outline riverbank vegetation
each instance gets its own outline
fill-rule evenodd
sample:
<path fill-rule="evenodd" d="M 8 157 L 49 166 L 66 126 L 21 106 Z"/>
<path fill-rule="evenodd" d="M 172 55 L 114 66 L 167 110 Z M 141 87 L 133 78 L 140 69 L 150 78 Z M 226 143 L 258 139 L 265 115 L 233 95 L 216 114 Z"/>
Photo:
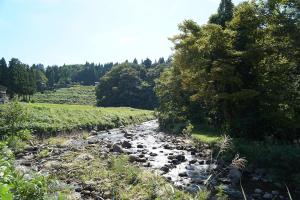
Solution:
<path fill-rule="evenodd" d="M 127 125 L 141 122 L 153 119 L 154 117 L 153 111 L 143 110 L 123 107 L 115 108 L 98 108 L 94 106 L 81 105 L 43 104 L 39 104 L 22 104 L 23 107 L 28 110 L 29 118 L 18 126 L 31 130 L 35 133 L 40 134 L 47 133 L 66 132 L 77 131 L 75 130 L 85 129 L 89 130 L 96 129 L 102 130 L 121 126 L 122 125 Z M 5 125 L 0 128 L 5 132 L 7 126 Z"/>
<path fill-rule="evenodd" d="M 34 172 L 27 172 L 26 174 L 21 170 L 17 170 L 14 164 L 15 153 L 21 152 L 27 147 L 29 146 L 29 142 L 32 138 L 29 130 L 21 128 L 20 125 L 24 123 L 27 119 L 28 114 L 26 109 L 16 102 L 12 102 L 1 109 L 0 116 L 0 124 L 1 128 L 0 133 L 1 138 L 0 143 L 0 199 L 5 200 L 22 199 L 53 199 L 58 198 L 63 194 L 58 191 L 63 190 L 67 191 L 69 189 L 59 187 L 58 182 L 50 176 L 41 174 Z M 6 127 L 5 131 L 3 131 L 3 127 Z"/>

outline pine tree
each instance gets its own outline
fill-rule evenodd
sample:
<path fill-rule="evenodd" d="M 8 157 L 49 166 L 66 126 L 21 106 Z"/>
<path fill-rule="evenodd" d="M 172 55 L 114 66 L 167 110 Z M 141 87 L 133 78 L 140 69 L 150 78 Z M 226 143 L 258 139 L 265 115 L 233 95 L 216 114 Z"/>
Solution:
<path fill-rule="evenodd" d="M 136 58 L 134 58 L 133 62 L 134 64 L 138 64 L 138 62 Z"/>
<path fill-rule="evenodd" d="M 159 58 L 158 63 L 160 64 L 164 64 L 165 62 L 164 57 L 160 57 L 162 58 Z"/>
<path fill-rule="evenodd" d="M 146 68 L 150 68 L 152 65 L 152 61 L 148 58 L 147 58 L 142 62 L 143 66 L 144 64 Z"/>
<path fill-rule="evenodd" d="M 221 2 L 220 2 L 217 14 L 212 15 L 209 20 L 210 23 L 212 23 L 220 25 L 223 27 L 225 27 L 226 22 L 230 21 L 232 19 L 233 15 L 233 10 L 234 6 L 231 0 L 221 0 Z"/>
<path fill-rule="evenodd" d="M 6 86 L 7 88 L 8 84 L 8 71 L 6 62 L 4 58 L 3 57 L 0 61 L 0 85 Z"/>

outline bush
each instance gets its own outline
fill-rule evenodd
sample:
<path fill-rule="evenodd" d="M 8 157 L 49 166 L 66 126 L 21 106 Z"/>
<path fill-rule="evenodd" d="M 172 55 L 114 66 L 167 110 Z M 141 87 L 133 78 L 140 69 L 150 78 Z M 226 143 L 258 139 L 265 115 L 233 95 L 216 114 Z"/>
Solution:
<path fill-rule="evenodd" d="M 14 101 L 4 105 L 0 110 L 0 135 L 4 138 L 18 134 L 24 135 L 21 132 L 23 123 L 29 118 L 28 113 L 26 108 L 16 101 Z"/>

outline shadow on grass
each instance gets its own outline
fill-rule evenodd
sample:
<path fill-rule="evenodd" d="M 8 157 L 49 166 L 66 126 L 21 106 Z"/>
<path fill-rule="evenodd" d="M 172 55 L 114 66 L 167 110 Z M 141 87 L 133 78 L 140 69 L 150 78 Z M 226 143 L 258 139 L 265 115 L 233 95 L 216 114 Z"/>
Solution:
<path fill-rule="evenodd" d="M 241 157 L 245 157 L 248 162 L 248 166 L 250 165 L 256 168 L 262 168 L 266 170 L 270 180 L 289 183 L 300 186 L 300 146 L 295 144 L 285 144 L 281 141 L 257 141 L 249 139 L 243 138 L 233 138 L 233 148 L 224 155 L 224 160 L 230 161 L 234 156 L 237 152 Z M 196 127 L 192 134 L 192 135 L 195 140 L 199 142 L 205 143 L 213 147 L 214 147 L 221 138 L 221 134 L 217 131 L 206 127 L 202 128 Z"/>
<path fill-rule="evenodd" d="M 221 134 L 215 129 L 208 127 L 203 127 L 199 126 L 195 128 L 192 133 L 192 137 L 198 141 L 204 143 L 209 144 L 207 145 L 214 146 L 221 138 Z"/>

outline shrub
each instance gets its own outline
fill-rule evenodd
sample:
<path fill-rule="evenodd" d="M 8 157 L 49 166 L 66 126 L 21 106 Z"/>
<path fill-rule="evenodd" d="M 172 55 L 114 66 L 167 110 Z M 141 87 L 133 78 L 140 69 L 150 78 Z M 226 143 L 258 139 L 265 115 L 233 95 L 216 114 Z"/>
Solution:
<path fill-rule="evenodd" d="M 18 132 L 22 130 L 22 128 L 21 128 L 23 124 L 28 118 L 29 117 L 27 109 L 21 105 L 21 104 L 16 101 L 14 101 L 4 105 L 0 110 L 0 133 L 3 139 L 4 138 L 8 136 L 14 135 L 17 133 L 23 135 L 22 132 Z"/>

